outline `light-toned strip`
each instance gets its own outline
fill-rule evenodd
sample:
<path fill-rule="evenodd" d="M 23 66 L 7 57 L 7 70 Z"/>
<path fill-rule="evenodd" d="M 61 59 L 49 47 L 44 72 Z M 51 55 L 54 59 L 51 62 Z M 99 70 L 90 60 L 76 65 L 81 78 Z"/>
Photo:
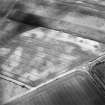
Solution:
<path fill-rule="evenodd" d="M 16 95 L 18 96 L 12 97 L 12 98 L 8 100 L 9 101 L 5 103 L 7 103 L 17 99 L 18 98 L 19 98 L 32 92 L 33 91 L 35 91 L 41 87 L 46 85 L 52 82 L 65 76 L 75 72 L 76 71 L 78 70 L 76 69 L 72 69 L 74 70 L 71 70 L 57 77 L 46 82 L 39 85 L 35 87 L 34 87 L 28 91 L 22 94 Z M 79 69 L 79 71 L 80 71 L 80 70 Z"/>

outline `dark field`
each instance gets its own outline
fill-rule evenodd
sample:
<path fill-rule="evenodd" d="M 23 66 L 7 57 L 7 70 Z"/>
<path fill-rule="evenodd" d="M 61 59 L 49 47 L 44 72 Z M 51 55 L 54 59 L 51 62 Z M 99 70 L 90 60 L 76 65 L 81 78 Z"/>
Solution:
<path fill-rule="evenodd" d="M 4 105 L 103 105 L 105 104 L 105 100 L 102 93 L 94 86 L 94 83 L 92 79 L 87 73 L 78 71 L 76 72 L 74 72 L 65 77 L 64 77 L 53 82 L 48 84 L 47 85 L 40 88 L 35 91 L 34 90 L 23 96 L 12 101 Z"/>

